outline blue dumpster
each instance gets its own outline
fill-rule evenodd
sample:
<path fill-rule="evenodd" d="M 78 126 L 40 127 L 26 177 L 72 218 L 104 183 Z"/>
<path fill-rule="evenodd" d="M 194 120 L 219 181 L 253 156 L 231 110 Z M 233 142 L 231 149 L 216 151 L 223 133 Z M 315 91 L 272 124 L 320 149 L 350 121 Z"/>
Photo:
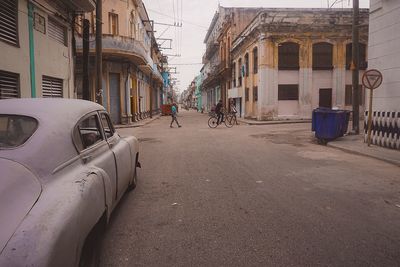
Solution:
<path fill-rule="evenodd" d="M 312 117 L 312 131 L 315 131 L 315 135 L 319 143 L 324 144 L 337 138 L 343 136 L 347 132 L 349 119 L 350 115 L 350 111 L 342 110 L 334 110 L 327 108 L 318 108 L 313 110 Z"/>

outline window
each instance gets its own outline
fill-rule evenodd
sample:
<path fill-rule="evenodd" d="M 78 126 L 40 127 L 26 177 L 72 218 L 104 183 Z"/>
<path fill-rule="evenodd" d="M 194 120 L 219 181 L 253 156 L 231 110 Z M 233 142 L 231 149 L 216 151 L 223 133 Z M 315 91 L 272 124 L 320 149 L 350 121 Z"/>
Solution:
<path fill-rule="evenodd" d="M 329 70 L 333 69 L 333 64 L 332 60 L 333 56 L 333 45 L 329 43 L 315 43 L 317 44 L 313 44 L 313 60 L 312 58 L 313 64 L 313 70 Z"/>
<path fill-rule="evenodd" d="M 346 85 L 345 88 L 345 105 L 348 106 L 352 105 L 352 85 Z M 362 85 L 359 85 L 359 105 L 364 105 L 364 89 Z"/>
<path fill-rule="evenodd" d="M 0 99 L 15 98 L 19 98 L 20 96 L 19 74 L 0 70 Z"/>
<path fill-rule="evenodd" d="M 254 86 L 253 89 L 253 100 L 254 102 L 258 101 L 258 86 Z"/>
<path fill-rule="evenodd" d="M 131 11 L 130 16 L 130 34 L 131 38 L 135 38 L 136 36 L 136 29 L 135 16 L 134 11 Z"/>
<path fill-rule="evenodd" d="M 42 94 L 44 98 L 62 98 L 63 96 L 63 80 L 61 79 L 55 78 L 48 76 L 42 76 Z"/>
<path fill-rule="evenodd" d="M 253 73 L 256 74 L 258 73 L 258 49 L 256 46 L 253 50 Z"/>
<path fill-rule="evenodd" d="M 299 94 L 298 85 L 296 84 L 281 84 L 283 85 L 278 85 L 278 100 L 298 100 L 299 98 Z"/>
<path fill-rule="evenodd" d="M 36 119 L 30 117 L 17 115 L 0 115 L 0 149 L 5 148 L 12 148 L 17 147 L 23 144 L 31 137 L 38 127 L 38 123 Z"/>
<path fill-rule="evenodd" d="M 249 101 L 249 88 L 245 88 L 245 101 Z"/>
<path fill-rule="evenodd" d="M 299 44 L 291 42 L 286 42 L 278 45 L 278 69 L 281 70 L 298 70 L 299 68 Z"/>
<path fill-rule="evenodd" d="M 359 45 L 359 69 L 364 70 L 366 70 L 368 65 L 367 66 L 366 53 L 366 45 L 361 43 Z M 350 43 L 346 45 L 346 69 L 349 70 L 350 70 L 352 59 L 352 43 Z"/>
<path fill-rule="evenodd" d="M 232 77 L 233 87 L 236 87 L 236 63 L 233 63 L 232 68 Z"/>
<path fill-rule="evenodd" d="M 18 25 L 18 0 L 2 0 L 0 6 L 0 40 L 8 43 L 15 46 L 19 46 Z"/>
<path fill-rule="evenodd" d="M 242 86 L 242 59 L 240 58 L 238 62 L 238 85 L 239 87 Z"/>
<path fill-rule="evenodd" d="M 46 33 L 46 27 L 45 18 L 36 12 L 34 12 L 34 29 L 44 34 Z"/>
<path fill-rule="evenodd" d="M 53 19 L 49 18 L 48 21 L 48 31 L 49 37 L 61 44 L 67 46 L 67 28 L 58 22 Z"/>
<path fill-rule="evenodd" d="M 101 120 L 105 135 L 107 139 L 113 136 L 115 131 L 113 126 L 109 117 L 106 113 L 102 113 L 101 116 Z"/>
<path fill-rule="evenodd" d="M 249 75 L 249 56 L 247 52 L 245 55 L 245 69 L 244 73 L 243 77 L 244 76 L 248 77 Z"/>
<path fill-rule="evenodd" d="M 91 116 L 83 120 L 83 121 L 79 123 L 78 128 L 79 134 L 81 138 L 82 144 L 81 150 L 88 148 L 99 142 L 103 140 L 103 137 L 101 133 L 100 126 L 97 115 L 91 115 Z"/>
<path fill-rule="evenodd" d="M 114 35 L 118 35 L 119 30 L 118 25 L 118 14 L 110 13 L 109 14 L 109 30 L 110 34 Z"/>

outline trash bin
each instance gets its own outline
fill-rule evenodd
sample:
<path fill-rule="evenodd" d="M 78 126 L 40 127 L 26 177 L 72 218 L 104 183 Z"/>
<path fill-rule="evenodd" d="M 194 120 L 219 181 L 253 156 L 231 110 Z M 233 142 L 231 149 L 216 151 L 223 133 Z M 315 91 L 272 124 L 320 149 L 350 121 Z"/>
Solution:
<path fill-rule="evenodd" d="M 318 139 L 318 143 L 322 144 L 326 144 L 326 143 L 344 135 L 347 132 L 350 115 L 350 111 L 344 110 L 334 110 L 327 108 L 318 108 L 313 110 L 312 117 L 312 129 L 315 133 L 316 138 Z"/>

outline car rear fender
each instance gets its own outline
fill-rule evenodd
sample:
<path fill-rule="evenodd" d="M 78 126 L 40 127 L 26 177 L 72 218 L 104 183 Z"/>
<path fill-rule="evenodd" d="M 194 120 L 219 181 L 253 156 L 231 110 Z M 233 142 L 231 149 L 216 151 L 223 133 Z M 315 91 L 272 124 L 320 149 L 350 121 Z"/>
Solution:
<path fill-rule="evenodd" d="M 0 266 L 24 266 L 28 263 L 33 266 L 78 266 L 80 253 L 86 237 L 102 216 L 106 210 L 105 199 L 106 199 L 104 186 L 105 180 L 102 175 L 98 170 L 91 170 L 74 177 L 65 177 L 55 178 L 55 181 L 44 186 L 42 194 L 38 201 L 31 211 L 17 230 L 5 248 L 0 258 Z"/>
<path fill-rule="evenodd" d="M 123 138 L 129 145 L 131 151 L 132 161 L 132 169 L 134 172 L 134 168 L 136 164 L 136 157 L 139 153 L 139 143 L 136 137 L 132 136 L 125 136 L 127 137 L 123 137 Z M 132 174 L 133 176 L 133 173 Z"/>

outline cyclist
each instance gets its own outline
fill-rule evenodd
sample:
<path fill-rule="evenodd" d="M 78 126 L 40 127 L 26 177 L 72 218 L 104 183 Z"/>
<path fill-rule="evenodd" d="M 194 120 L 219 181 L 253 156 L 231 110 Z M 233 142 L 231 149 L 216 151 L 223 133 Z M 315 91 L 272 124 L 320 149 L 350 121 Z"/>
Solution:
<path fill-rule="evenodd" d="M 222 100 L 221 98 L 216 106 L 215 111 L 218 116 L 217 123 L 218 125 L 224 121 L 224 115 L 222 111 L 223 106 L 222 101 Z"/>

